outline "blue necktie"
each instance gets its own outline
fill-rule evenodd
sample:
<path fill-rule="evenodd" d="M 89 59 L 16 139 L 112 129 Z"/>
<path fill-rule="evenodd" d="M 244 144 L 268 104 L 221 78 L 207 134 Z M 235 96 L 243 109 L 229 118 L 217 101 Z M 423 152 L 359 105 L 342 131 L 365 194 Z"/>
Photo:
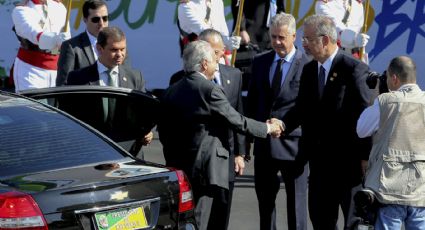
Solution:
<path fill-rule="evenodd" d="M 325 68 L 321 65 L 320 67 L 318 81 L 319 79 L 319 86 L 318 84 L 319 93 L 320 97 L 322 97 L 324 88 L 325 86 L 325 81 L 326 75 Z"/>
<path fill-rule="evenodd" d="M 279 59 L 279 61 L 277 63 L 271 85 L 272 97 L 273 100 L 277 97 L 280 91 L 281 86 L 282 82 L 282 65 L 284 61 L 284 59 Z"/>

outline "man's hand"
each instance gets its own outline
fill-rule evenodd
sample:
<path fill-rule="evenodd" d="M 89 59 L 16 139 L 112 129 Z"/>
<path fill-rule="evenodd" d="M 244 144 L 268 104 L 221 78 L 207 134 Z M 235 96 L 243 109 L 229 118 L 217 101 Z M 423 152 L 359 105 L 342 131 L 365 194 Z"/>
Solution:
<path fill-rule="evenodd" d="M 143 141 L 142 139 L 142 144 L 146 146 L 147 145 L 148 145 L 152 142 L 153 138 L 153 133 L 152 131 L 150 132 L 144 136 Z"/>
<path fill-rule="evenodd" d="M 368 161 L 366 160 L 361 160 L 361 164 L 362 176 L 364 177 L 366 176 L 366 172 L 368 167 Z"/>
<path fill-rule="evenodd" d="M 235 169 L 234 169 L 236 174 L 239 176 L 243 175 L 243 173 L 245 166 L 244 157 L 239 155 L 234 157 L 236 158 L 234 159 L 235 163 Z"/>
<path fill-rule="evenodd" d="M 283 122 L 281 120 L 274 118 L 270 118 L 272 119 L 267 120 L 267 122 L 270 126 L 270 130 L 269 134 L 273 137 L 276 138 L 280 137 L 281 134 L 284 130 Z"/>
<path fill-rule="evenodd" d="M 240 30 L 241 44 L 249 44 L 250 42 L 250 37 L 248 33 L 244 30 L 242 30 L 241 32 Z"/>

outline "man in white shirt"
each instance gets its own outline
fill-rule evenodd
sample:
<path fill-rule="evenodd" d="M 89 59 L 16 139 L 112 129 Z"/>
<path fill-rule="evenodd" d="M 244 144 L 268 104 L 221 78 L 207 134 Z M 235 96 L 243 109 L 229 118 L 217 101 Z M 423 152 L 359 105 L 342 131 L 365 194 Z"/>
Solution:
<path fill-rule="evenodd" d="M 16 92 L 33 88 L 43 88 L 55 86 L 57 73 L 58 49 L 63 42 L 71 36 L 69 32 L 62 32 L 66 22 L 66 9 L 63 4 L 57 1 L 49 0 L 26 0 L 17 5 L 12 12 L 12 17 L 16 34 L 21 44 L 16 58 L 14 64 L 13 73 L 15 88 Z"/>
<path fill-rule="evenodd" d="M 361 137 L 373 136 L 373 147 L 369 159 L 368 168 L 364 185 L 366 189 L 374 193 L 380 204 L 375 225 L 375 230 L 388 229 L 401 229 L 402 224 L 408 229 L 424 229 L 425 224 L 423 216 L 425 215 L 424 177 L 425 173 L 424 163 L 425 155 L 425 123 L 424 116 L 425 94 L 416 83 L 416 66 L 411 58 L 404 56 L 394 58 L 387 69 L 387 82 L 390 92 L 379 95 L 372 106 L 368 107 L 361 115 L 357 124 L 357 134 Z"/>

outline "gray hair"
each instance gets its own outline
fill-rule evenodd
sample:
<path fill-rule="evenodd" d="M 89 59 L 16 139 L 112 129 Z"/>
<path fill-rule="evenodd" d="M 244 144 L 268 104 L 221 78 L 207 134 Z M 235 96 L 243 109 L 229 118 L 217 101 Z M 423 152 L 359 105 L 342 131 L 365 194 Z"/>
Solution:
<path fill-rule="evenodd" d="M 190 43 L 186 46 L 183 52 L 183 58 L 184 70 L 187 72 L 192 72 L 194 71 L 201 72 L 201 64 L 203 60 L 207 60 L 209 62 L 215 61 L 214 53 L 213 50 L 208 42 L 200 40 L 198 40 Z"/>
<path fill-rule="evenodd" d="M 316 15 L 318 14 L 310 16 L 304 20 L 304 26 L 309 26 L 313 28 L 315 28 L 315 35 L 318 36 L 328 36 L 330 39 L 331 43 L 335 44 L 337 41 L 337 33 L 336 26 L 332 19 L 330 17 L 322 15 Z"/>
<path fill-rule="evenodd" d="M 393 74 L 395 75 L 399 78 L 402 83 L 415 83 L 416 81 L 416 65 L 414 61 L 409 57 L 405 56 L 400 56 L 392 59 L 390 63 L 388 68 L 388 72 L 391 76 Z"/>
<path fill-rule="evenodd" d="M 281 12 L 277 14 L 271 19 L 270 28 L 277 28 L 283 26 L 287 26 L 288 32 L 291 34 L 295 34 L 296 32 L 296 22 L 294 17 L 293 16 L 293 15 L 282 12 Z"/>
<path fill-rule="evenodd" d="M 206 41 L 210 39 L 211 38 L 215 38 L 213 37 L 219 38 L 222 43 L 223 41 L 223 39 L 221 33 L 219 31 L 212 29 L 206 29 L 200 33 L 198 38 L 201 40 Z"/>

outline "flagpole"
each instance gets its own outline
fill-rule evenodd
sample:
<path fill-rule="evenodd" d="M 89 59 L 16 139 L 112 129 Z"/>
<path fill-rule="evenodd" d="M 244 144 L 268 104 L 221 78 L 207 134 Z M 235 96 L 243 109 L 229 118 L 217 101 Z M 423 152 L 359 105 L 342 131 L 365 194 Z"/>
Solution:
<path fill-rule="evenodd" d="M 362 31 L 364 33 L 366 33 L 368 29 L 368 18 L 369 12 L 370 0 L 368 0 L 366 1 L 365 12 L 364 23 Z M 365 47 L 361 47 L 360 50 L 360 55 L 359 53 L 360 59 L 361 61 L 363 57 L 365 52 Z"/>
<path fill-rule="evenodd" d="M 235 27 L 234 34 L 236 36 L 240 36 L 241 23 L 242 23 L 243 12 L 244 2 L 246 0 L 240 0 L 239 3 L 239 7 L 238 12 L 237 19 Z M 231 66 L 234 66 L 236 60 L 237 50 L 238 49 L 235 49 L 232 51 Z"/>

